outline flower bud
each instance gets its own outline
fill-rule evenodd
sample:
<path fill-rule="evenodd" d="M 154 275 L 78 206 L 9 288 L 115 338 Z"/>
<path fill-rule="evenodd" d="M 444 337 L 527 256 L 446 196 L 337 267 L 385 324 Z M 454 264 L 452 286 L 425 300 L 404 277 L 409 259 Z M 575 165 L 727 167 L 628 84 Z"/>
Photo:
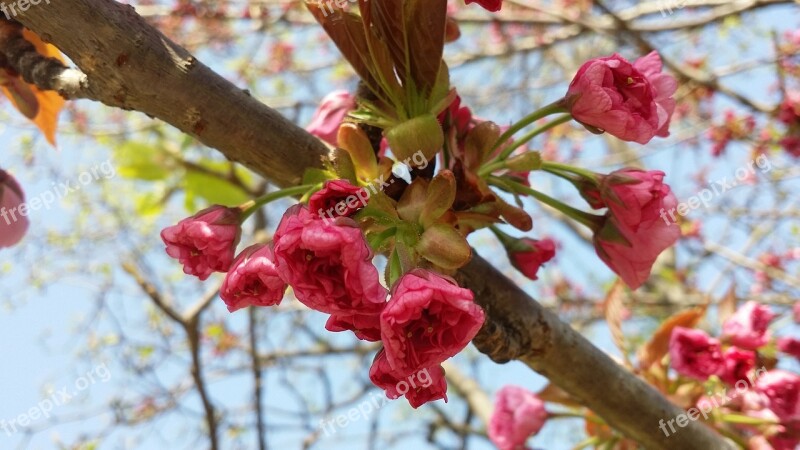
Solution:
<path fill-rule="evenodd" d="M 465 238 L 454 228 L 450 225 L 446 224 L 435 224 L 423 233 L 415 249 L 423 257 L 427 260 L 440 267 L 447 270 L 456 270 L 468 263 L 471 258 L 471 248 Z"/>
<path fill-rule="evenodd" d="M 419 221 L 423 226 L 427 228 L 445 214 L 452 206 L 454 202 L 456 194 L 456 182 L 454 174 L 449 170 L 442 170 L 431 182 L 428 187 L 426 200 L 420 215 Z"/>
<path fill-rule="evenodd" d="M 517 171 L 526 172 L 540 169 L 542 165 L 542 160 L 540 152 L 528 152 L 509 158 L 505 163 L 505 167 L 513 171 Z"/>
<path fill-rule="evenodd" d="M 337 138 L 340 147 L 349 153 L 355 167 L 356 176 L 363 181 L 369 181 L 375 179 L 378 174 L 378 168 L 375 154 L 369 139 L 364 131 L 356 125 L 351 123 L 344 123 L 339 129 Z"/>
<path fill-rule="evenodd" d="M 424 154 L 426 159 L 430 160 L 441 150 L 444 143 L 444 135 L 441 127 L 435 116 L 429 113 L 427 113 L 399 124 L 390 129 L 386 133 L 386 138 L 393 153 L 398 160 L 405 160 L 412 157 L 416 152 L 420 151 Z"/>
<path fill-rule="evenodd" d="M 402 220 L 414 223 L 418 222 L 425 204 L 428 190 L 428 182 L 421 178 L 416 178 L 405 190 L 397 205 L 397 210 L 399 215 Z"/>
<path fill-rule="evenodd" d="M 474 171 L 485 161 L 488 159 L 489 154 L 500 136 L 502 132 L 499 126 L 493 122 L 487 121 L 478 124 L 470 131 L 466 138 L 464 146 L 465 150 L 465 165 L 470 169 Z"/>

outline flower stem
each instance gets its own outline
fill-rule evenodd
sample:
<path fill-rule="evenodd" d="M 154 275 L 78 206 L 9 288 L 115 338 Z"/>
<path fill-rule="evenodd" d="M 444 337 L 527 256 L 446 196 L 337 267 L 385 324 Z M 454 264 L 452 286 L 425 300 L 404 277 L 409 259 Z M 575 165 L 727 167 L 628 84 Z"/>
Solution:
<path fill-rule="evenodd" d="M 565 114 L 541 126 L 536 128 L 525 134 L 519 139 L 513 142 L 500 153 L 495 159 L 498 160 L 504 160 L 515 150 L 531 140 L 535 137 L 553 128 L 554 127 L 567 122 L 573 118 L 570 114 Z"/>
<path fill-rule="evenodd" d="M 512 244 L 516 239 L 500 230 L 496 225 L 490 225 L 489 228 L 495 235 L 504 247 L 507 247 Z"/>
<path fill-rule="evenodd" d="M 584 169 L 566 164 L 549 161 L 542 161 L 542 169 L 554 174 L 559 175 L 553 171 L 565 172 L 575 174 L 594 182 L 596 184 L 598 181 L 598 174 L 586 169 Z"/>
<path fill-rule="evenodd" d="M 271 202 L 282 198 L 304 194 L 316 186 L 312 184 L 307 185 L 302 185 L 288 188 L 268 193 L 261 197 L 247 202 L 240 206 L 242 213 L 242 223 L 256 211 L 265 205 Z"/>
<path fill-rule="evenodd" d="M 505 132 L 499 137 L 492 149 L 496 149 L 506 141 L 518 131 L 530 124 L 546 116 L 566 111 L 561 102 L 561 100 L 559 100 L 543 107 L 543 108 L 533 112 L 516 123 L 514 124 Z"/>
<path fill-rule="evenodd" d="M 579 210 L 560 201 L 534 189 L 512 180 L 508 179 L 499 179 L 496 177 L 490 177 L 490 183 L 501 188 L 505 186 L 511 187 L 515 192 L 531 196 L 539 201 L 560 211 L 569 217 L 595 231 L 602 227 L 602 216 L 592 214 Z"/>

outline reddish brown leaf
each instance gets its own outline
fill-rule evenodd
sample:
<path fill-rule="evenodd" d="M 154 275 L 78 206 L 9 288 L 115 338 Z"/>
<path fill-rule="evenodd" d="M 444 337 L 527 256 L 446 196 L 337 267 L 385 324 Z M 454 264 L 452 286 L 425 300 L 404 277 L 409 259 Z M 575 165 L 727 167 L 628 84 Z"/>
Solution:
<path fill-rule="evenodd" d="M 363 12 L 367 7 L 370 10 L 375 33 L 378 39 L 385 43 L 397 68 L 397 73 L 404 84 L 407 75 L 406 58 L 407 53 L 406 30 L 402 25 L 405 23 L 404 14 L 403 0 L 383 0 L 379 1 L 359 0 L 366 5 L 361 7 Z"/>
<path fill-rule="evenodd" d="M 316 2 L 309 2 L 305 4 L 315 18 L 334 42 L 345 58 L 351 65 L 361 79 L 371 87 L 374 93 L 377 85 L 370 68 L 371 63 L 369 50 L 361 19 L 358 15 L 335 8 L 332 13 L 324 10 L 325 6 Z"/>
<path fill-rule="evenodd" d="M 424 93 L 429 93 L 437 81 L 443 53 L 447 13 L 447 0 L 406 0 L 405 7 L 405 14 L 409 56 L 411 65 L 410 70 L 416 89 Z"/>

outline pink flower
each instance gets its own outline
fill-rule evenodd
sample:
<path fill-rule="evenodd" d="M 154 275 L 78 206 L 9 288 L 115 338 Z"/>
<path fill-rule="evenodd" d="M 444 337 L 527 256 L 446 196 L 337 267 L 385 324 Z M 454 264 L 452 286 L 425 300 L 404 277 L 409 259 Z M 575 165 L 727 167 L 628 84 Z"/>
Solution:
<path fill-rule="evenodd" d="M 381 315 L 381 335 L 386 351 L 386 356 L 394 374 L 402 377 L 422 368 L 434 366 L 459 353 L 475 336 L 484 323 L 484 312 L 473 300 L 473 294 L 470 290 L 461 288 L 451 279 L 431 271 L 416 269 L 405 274 L 395 283 L 389 302 Z"/>
<path fill-rule="evenodd" d="M 539 240 L 528 238 L 523 238 L 515 241 L 519 244 L 513 244 L 513 248 L 507 248 L 509 257 L 513 266 L 531 280 L 537 280 L 537 272 L 542 265 L 552 259 L 555 255 L 555 242 L 548 238 Z"/>
<path fill-rule="evenodd" d="M 280 304 L 283 298 L 287 285 L 279 276 L 274 263 L 274 257 L 271 244 L 255 244 L 242 251 L 233 264 L 224 281 L 220 290 L 220 296 L 228 307 L 229 313 L 250 306 L 272 306 Z"/>
<path fill-rule="evenodd" d="M 492 12 L 496 12 L 501 10 L 502 6 L 502 0 L 466 0 L 466 4 L 476 3 L 485 9 Z"/>
<path fill-rule="evenodd" d="M 529 437 L 538 433 L 545 423 L 548 417 L 544 402 L 532 392 L 520 387 L 508 385 L 498 391 L 495 406 L 488 428 L 488 434 L 491 441 L 501 450 L 523 450 Z"/>
<path fill-rule="evenodd" d="M 680 327 L 676 327 L 671 334 L 669 344 L 669 352 L 672 366 L 679 374 L 702 381 L 708 379 L 710 375 L 718 374 L 723 368 L 724 361 L 719 341 L 710 337 L 704 331 Z"/>
<path fill-rule="evenodd" d="M 782 352 L 790 355 L 796 358 L 800 359 L 800 339 L 795 338 L 791 337 L 785 337 L 777 339 L 777 346 L 778 350 Z"/>
<path fill-rule="evenodd" d="M 795 302 L 794 306 L 793 307 L 793 317 L 795 322 L 799 324 L 800 324 L 800 302 Z"/>
<path fill-rule="evenodd" d="M 584 124 L 607 132 L 623 140 L 645 144 L 655 136 L 668 137 L 670 119 L 675 108 L 675 101 L 672 97 L 677 87 L 677 82 L 672 76 L 662 73 L 662 62 L 657 52 L 653 52 L 631 63 L 617 54 L 607 57 L 592 59 L 583 64 L 570 85 L 564 100 L 565 104 L 574 118 Z"/>
<path fill-rule="evenodd" d="M 422 369 L 417 372 L 405 377 L 398 377 L 391 367 L 386 356 L 385 350 L 381 349 L 375 358 L 369 372 L 370 380 L 377 386 L 385 391 L 387 398 L 394 399 L 404 395 L 414 409 L 428 402 L 443 399 L 447 402 L 447 386 L 444 374 L 444 369 L 438 364 Z"/>
<path fill-rule="evenodd" d="M 769 340 L 768 326 L 770 322 L 775 316 L 768 308 L 753 301 L 748 301 L 741 307 L 723 324 L 722 337 L 728 339 L 732 344 L 745 349 L 754 350 L 766 344 Z"/>
<path fill-rule="evenodd" d="M 206 279 L 214 272 L 227 272 L 234 260 L 235 250 L 241 236 L 241 210 L 237 208 L 231 208 L 219 205 L 214 205 L 197 213 L 193 216 L 182 220 L 176 225 L 165 228 L 161 233 L 161 237 L 167 247 L 166 251 L 168 255 L 180 261 L 184 266 L 184 273 L 196 276 L 202 280 Z"/>
<path fill-rule="evenodd" d="M 331 220 L 338 216 L 343 216 L 347 217 L 351 216 L 360 209 L 366 206 L 370 195 L 369 191 L 364 188 L 360 188 L 351 184 L 347 180 L 341 179 L 335 180 L 327 181 L 322 189 L 313 194 L 310 198 L 308 207 L 310 211 L 316 213 L 322 218 L 327 220 Z"/>
<path fill-rule="evenodd" d="M 326 313 L 343 315 L 362 314 L 379 314 L 385 305 L 386 291 L 379 283 L 377 270 L 371 263 L 373 255 L 361 231 L 352 219 L 341 217 L 331 222 L 320 220 L 304 206 L 299 204 L 287 209 L 274 235 L 274 251 L 276 264 L 279 274 L 293 288 L 296 298 L 310 308 Z"/>
<path fill-rule="evenodd" d="M 338 142 L 337 137 L 339 127 L 344 119 L 356 106 L 355 98 L 351 94 L 346 91 L 339 90 L 332 92 L 324 97 L 306 129 L 311 134 L 316 136 L 332 146 L 336 146 Z"/>
<path fill-rule="evenodd" d="M 756 391 L 766 396 L 768 400 L 768 408 L 783 422 L 787 423 L 800 420 L 800 376 L 783 370 L 770 370 L 757 379 L 756 384 Z"/>
<path fill-rule="evenodd" d="M 599 196 L 600 202 L 608 208 L 603 226 L 594 236 L 594 243 L 597 254 L 633 290 L 642 285 L 648 279 L 653 264 L 660 253 L 674 244 L 681 235 L 680 227 L 675 223 L 665 218 L 667 212 L 674 210 L 678 203 L 669 186 L 663 182 L 664 173 L 660 171 L 644 171 L 636 169 L 621 169 L 602 178 L 596 193 L 585 192 L 583 197 Z"/>
<path fill-rule="evenodd" d="M 10 174 L 1 169 L 0 171 L 0 248 L 10 247 L 17 244 L 25 235 L 29 227 L 29 221 L 26 215 L 21 210 L 25 204 L 25 199 L 24 192 L 15 178 Z"/>
<path fill-rule="evenodd" d="M 331 315 L 325 326 L 327 330 L 332 332 L 353 331 L 358 339 L 373 342 L 381 340 L 380 320 L 380 316 L 378 312 L 369 314 L 339 314 L 335 313 Z"/>
<path fill-rule="evenodd" d="M 730 385 L 734 386 L 738 380 L 748 380 L 748 374 L 755 366 L 755 352 L 743 350 L 735 347 L 730 347 L 723 353 L 723 367 L 719 375 L 721 380 Z"/>

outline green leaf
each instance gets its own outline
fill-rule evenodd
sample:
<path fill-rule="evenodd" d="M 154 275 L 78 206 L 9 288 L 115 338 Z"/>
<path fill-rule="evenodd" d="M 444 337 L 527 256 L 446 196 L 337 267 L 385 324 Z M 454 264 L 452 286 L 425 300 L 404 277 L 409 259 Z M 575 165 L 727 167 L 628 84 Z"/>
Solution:
<path fill-rule="evenodd" d="M 246 202 L 250 197 L 238 187 L 227 181 L 211 175 L 194 171 L 188 171 L 183 180 L 183 187 L 185 191 L 187 207 L 191 210 L 195 209 L 195 201 L 197 197 L 202 198 L 205 203 L 229 206 L 234 206 Z"/>
<path fill-rule="evenodd" d="M 158 148 L 141 142 L 128 142 L 114 149 L 114 158 L 118 168 L 117 173 L 121 176 L 126 178 L 153 181 L 166 179 L 173 171 L 172 163 L 172 159 Z"/>
<path fill-rule="evenodd" d="M 312 184 L 318 184 L 323 183 L 328 180 L 335 179 L 337 176 L 329 171 L 316 168 L 307 168 L 304 173 L 302 183 L 303 185 Z"/>
<path fill-rule="evenodd" d="M 398 251 L 395 249 L 391 254 L 387 263 L 385 276 L 387 285 L 391 288 L 398 279 L 402 276 L 403 272 L 402 263 Z"/>

